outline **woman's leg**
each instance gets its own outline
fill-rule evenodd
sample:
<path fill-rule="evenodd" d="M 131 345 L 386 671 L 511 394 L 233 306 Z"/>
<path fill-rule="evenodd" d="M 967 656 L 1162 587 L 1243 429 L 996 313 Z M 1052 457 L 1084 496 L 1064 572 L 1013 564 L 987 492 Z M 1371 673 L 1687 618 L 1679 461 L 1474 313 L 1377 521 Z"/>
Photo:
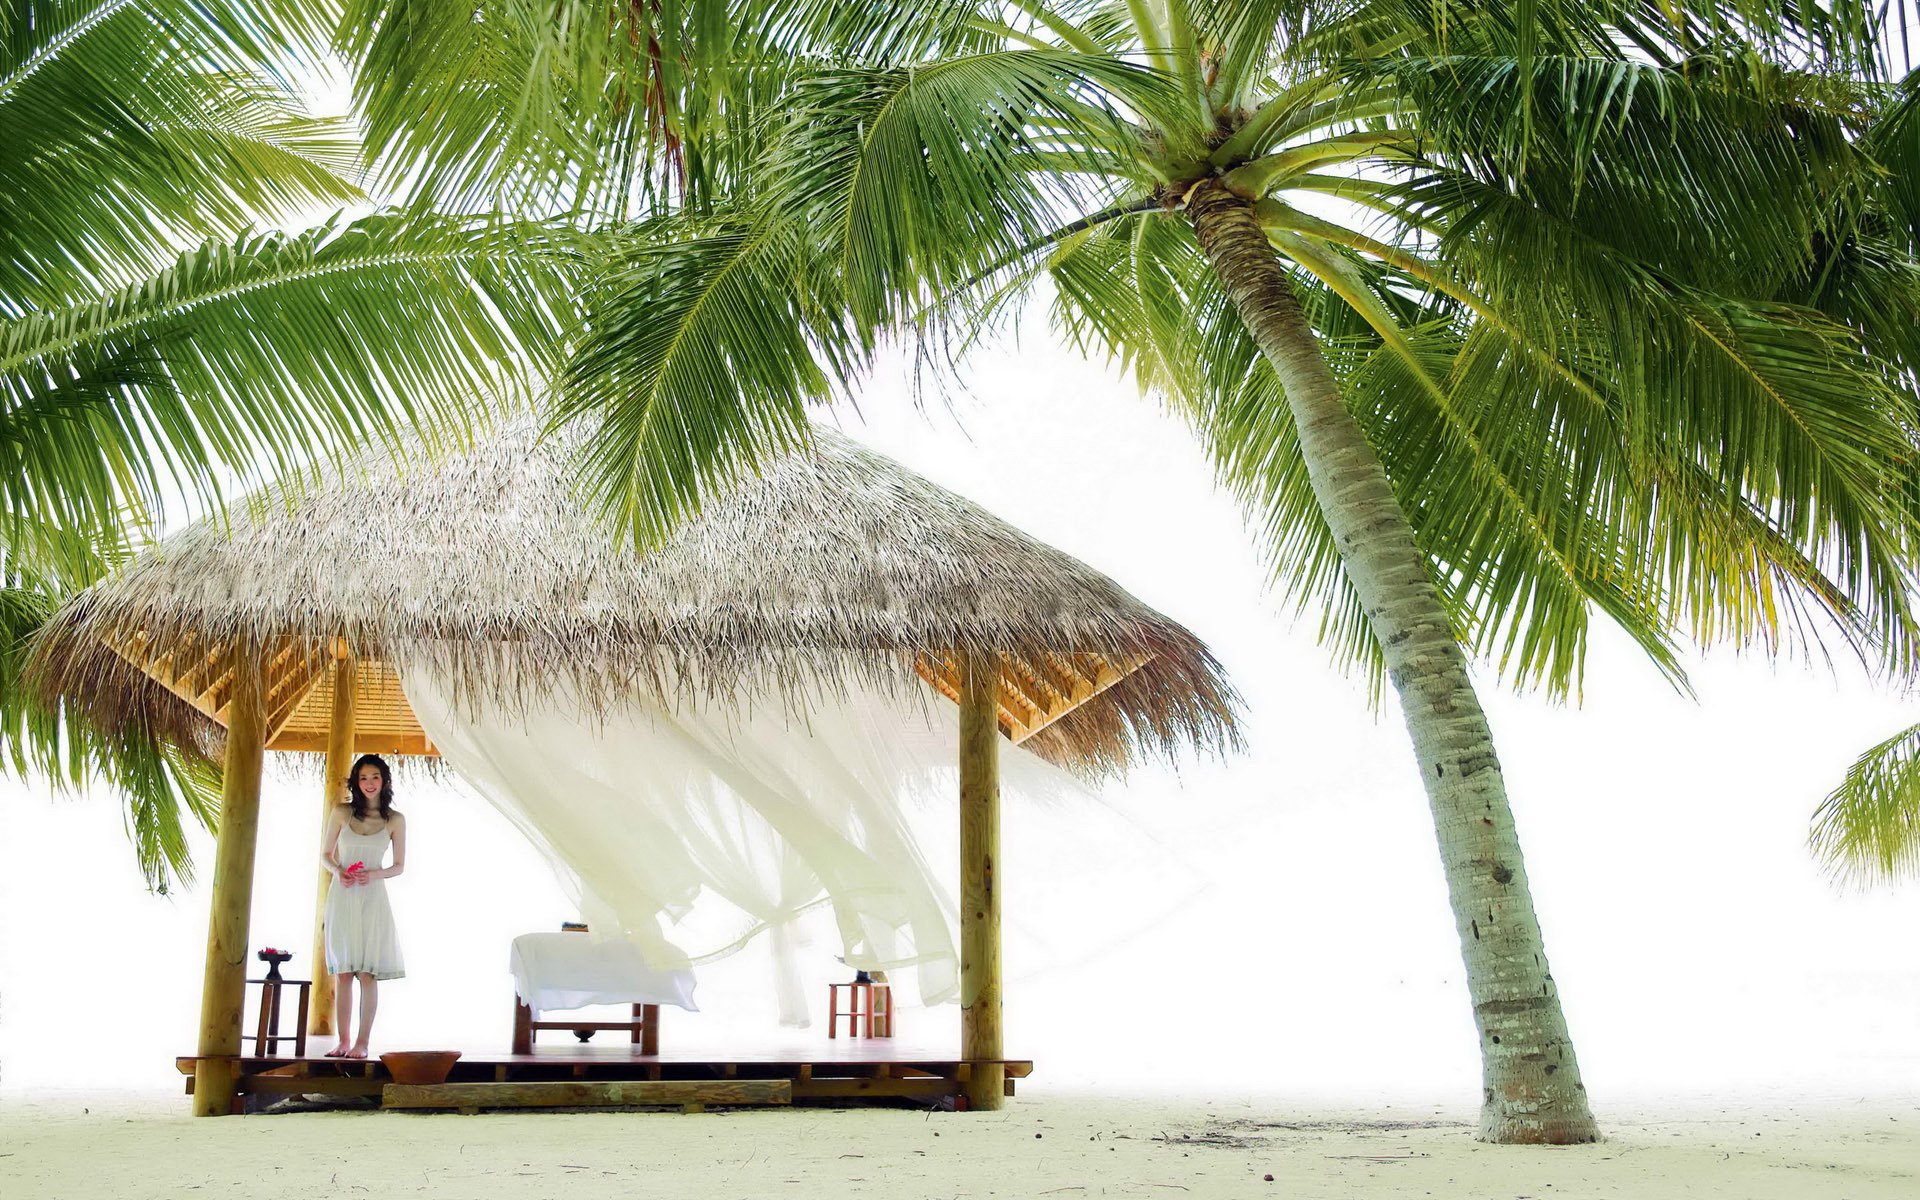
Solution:
<path fill-rule="evenodd" d="M 345 1055 L 350 1048 L 350 1020 L 352 1012 L 352 974 L 341 973 L 335 976 L 335 1023 L 337 1043 L 329 1057 L 339 1057 Z"/>
<path fill-rule="evenodd" d="M 349 1056 L 363 1058 L 367 1056 L 371 1032 L 377 1009 L 378 997 L 378 987 L 376 977 L 370 973 L 363 973 L 358 976 L 360 983 L 360 997 L 359 1012 L 360 1016 L 359 1033 Z"/>

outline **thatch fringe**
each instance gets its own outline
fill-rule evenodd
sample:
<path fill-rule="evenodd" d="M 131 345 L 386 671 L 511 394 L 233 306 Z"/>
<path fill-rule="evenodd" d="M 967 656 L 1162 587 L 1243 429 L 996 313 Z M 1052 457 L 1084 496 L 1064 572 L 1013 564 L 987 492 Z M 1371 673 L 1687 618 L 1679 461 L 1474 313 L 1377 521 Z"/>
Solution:
<path fill-rule="evenodd" d="M 520 417 L 460 455 L 397 469 L 374 457 L 349 476 L 185 529 L 63 608 L 38 637 L 31 670 L 38 686 L 107 728 L 138 720 L 205 747 L 213 725 L 183 699 L 151 685 L 129 659 L 158 674 L 217 658 L 242 637 L 305 658 L 342 637 L 362 656 L 442 672 L 469 703 L 525 707 L 561 684 L 599 700 L 644 693 L 670 706 L 736 704 L 745 696 L 772 695 L 798 713 L 811 698 L 854 682 L 925 695 L 911 665 L 919 655 L 977 654 L 1036 664 L 1047 655 L 1092 655 L 1147 664 L 1026 742 L 1056 762 L 1090 771 L 1118 770 L 1144 752 L 1223 751 L 1237 744 L 1236 697 L 1201 641 L 1087 566 L 829 429 L 726 498 L 716 499 L 657 551 L 638 556 L 584 510 L 573 484 L 578 434 L 543 436 L 534 418 Z"/>

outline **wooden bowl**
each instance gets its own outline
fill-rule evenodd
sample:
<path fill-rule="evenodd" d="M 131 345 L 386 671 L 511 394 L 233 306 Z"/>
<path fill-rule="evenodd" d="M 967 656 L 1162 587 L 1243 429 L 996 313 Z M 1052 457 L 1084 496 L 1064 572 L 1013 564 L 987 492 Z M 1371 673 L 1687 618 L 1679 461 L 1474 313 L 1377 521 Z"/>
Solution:
<path fill-rule="evenodd" d="M 461 1056 L 461 1051 L 400 1051 L 380 1054 L 380 1060 L 395 1083 L 406 1085 L 440 1084 L 446 1081 L 454 1064 Z"/>

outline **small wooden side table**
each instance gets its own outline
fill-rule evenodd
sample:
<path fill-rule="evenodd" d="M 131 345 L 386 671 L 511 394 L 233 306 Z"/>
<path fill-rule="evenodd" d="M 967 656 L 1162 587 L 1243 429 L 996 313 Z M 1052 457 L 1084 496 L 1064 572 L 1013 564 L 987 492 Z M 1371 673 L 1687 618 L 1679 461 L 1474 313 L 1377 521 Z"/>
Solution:
<path fill-rule="evenodd" d="M 536 1032 L 544 1030 L 569 1030 L 582 1043 L 589 1041 L 595 1032 L 605 1030 L 629 1031 L 632 1043 L 640 1047 L 639 1053 L 644 1056 L 657 1056 L 659 1052 L 659 1004 L 637 1002 L 631 1003 L 632 1019 L 624 1022 L 570 1020 L 562 1021 L 535 1021 L 530 1007 L 516 995 L 516 1001 L 512 1053 L 517 1056 L 533 1054 Z"/>
<path fill-rule="evenodd" d="M 840 1020 L 844 1017 L 848 1022 L 849 1037 L 890 1038 L 894 1033 L 894 1005 L 889 984 L 881 982 L 830 983 L 829 1038 L 837 1037 Z M 840 1007 L 840 994 L 843 989 L 847 992 L 848 1007 Z"/>
<path fill-rule="evenodd" d="M 278 1043 L 293 1042 L 295 1058 L 306 1055 L 307 1023 L 311 984 L 311 980 L 269 977 L 247 981 L 252 984 L 262 985 L 258 1021 L 254 1038 L 254 1054 L 257 1058 L 271 1056 Z M 279 1033 L 283 988 L 297 987 L 297 1017 L 294 1034 L 284 1035 Z"/>

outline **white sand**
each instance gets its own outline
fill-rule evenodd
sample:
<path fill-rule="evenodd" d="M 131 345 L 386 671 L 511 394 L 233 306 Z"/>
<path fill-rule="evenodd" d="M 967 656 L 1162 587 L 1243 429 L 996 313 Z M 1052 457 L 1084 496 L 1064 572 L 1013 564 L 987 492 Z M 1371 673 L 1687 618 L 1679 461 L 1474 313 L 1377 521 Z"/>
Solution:
<path fill-rule="evenodd" d="M 1610 1111 L 1605 1143 L 1573 1148 L 1506 1148 L 1476 1144 L 1461 1112 L 1393 1104 L 1362 1112 L 1292 1100 L 1115 1098 L 1037 1090 L 998 1114 L 930 1114 L 904 1110 L 738 1110 L 690 1115 L 663 1112 L 457 1115 L 310 1113 L 194 1121 L 182 1096 L 41 1094 L 0 1101 L 0 1196 L 54 1200 L 341 1195 L 460 1198 L 669 1197 L 679 1200 L 779 1197 L 1329 1197 L 1421 1196 L 1563 1200 L 1576 1197 L 1739 1197 L 1745 1200 L 1847 1200 L 1920 1196 L 1920 1097 L 1647 1107 Z"/>

